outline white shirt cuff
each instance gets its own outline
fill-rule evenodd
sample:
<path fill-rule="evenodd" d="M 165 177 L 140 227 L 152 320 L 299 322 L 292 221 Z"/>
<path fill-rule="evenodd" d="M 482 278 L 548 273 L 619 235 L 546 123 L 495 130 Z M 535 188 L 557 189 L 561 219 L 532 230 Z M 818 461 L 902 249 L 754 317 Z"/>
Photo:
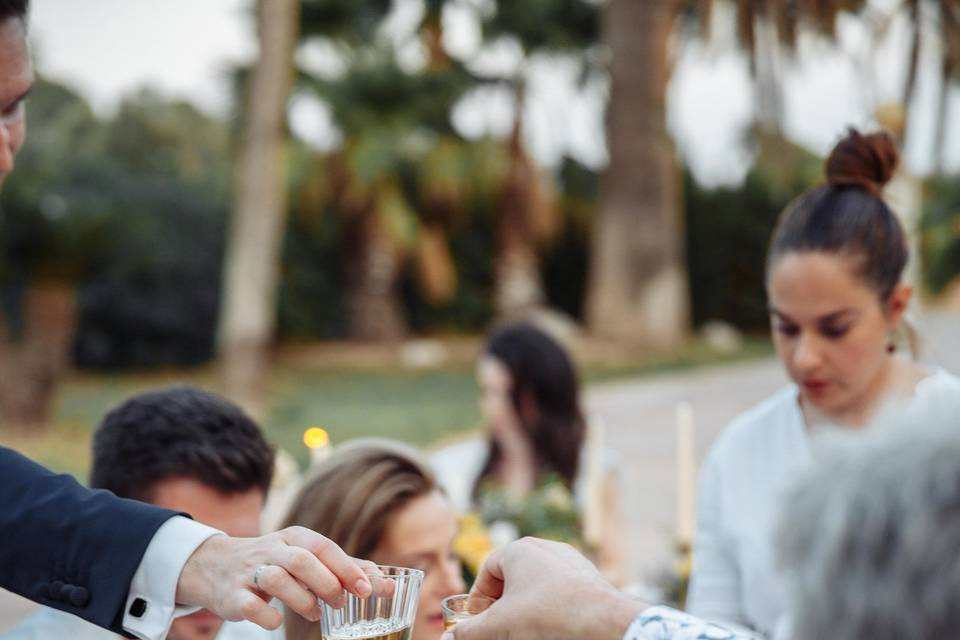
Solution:
<path fill-rule="evenodd" d="M 206 539 L 223 532 L 181 516 L 176 516 L 166 521 L 157 531 L 148 546 L 131 583 L 123 618 L 123 629 L 142 640 L 159 640 L 166 637 L 174 618 L 196 611 L 196 607 L 177 606 L 175 602 L 176 589 L 180 574 L 189 557 Z"/>

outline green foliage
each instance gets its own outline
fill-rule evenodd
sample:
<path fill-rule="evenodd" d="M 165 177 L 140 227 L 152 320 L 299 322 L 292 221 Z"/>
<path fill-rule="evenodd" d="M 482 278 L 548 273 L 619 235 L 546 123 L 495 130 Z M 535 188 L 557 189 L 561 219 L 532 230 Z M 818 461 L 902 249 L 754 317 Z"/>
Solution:
<path fill-rule="evenodd" d="M 75 348 L 77 363 L 87 367 L 105 369 L 203 363 L 212 356 L 219 303 L 227 208 L 225 202 L 214 197 L 214 191 L 161 177 L 135 174 L 122 177 L 122 182 L 109 185 L 109 206 L 112 210 L 111 243 L 102 251 L 96 273 L 80 290 L 79 306 L 80 316 Z"/>
<path fill-rule="evenodd" d="M 229 194 L 229 138 L 226 126 L 204 115 L 186 103 L 169 102 L 147 91 L 123 101 L 116 116 L 104 125 L 97 152 L 98 164 L 104 171 L 98 187 L 104 195 L 103 209 L 111 215 L 111 241 L 100 253 L 96 274 L 80 291 L 80 320 L 76 345 L 77 363 L 87 367 L 116 368 L 200 363 L 209 359 L 213 352 Z"/>
<path fill-rule="evenodd" d="M 388 15 L 393 0 L 304 0 L 301 4 L 301 32 L 304 37 L 321 36 L 331 36 L 358 42 L 369 42 L 376 36 L 384 18 Z"/>
<path fill-rule="evenodd" d="M 52 278 L 77 284 L 79 293 L 75 355 L 80 366 L 105 368 L 196 363 L 210 358 L 218 305 L 229 179 L 227 128 L 184 103 L 172 103 L 145 92 L 124 102 L 113 119 L 98 121 L 81 98 L 64 86 L 40 80 L 32 93 L 30 109 L 31 132 L 18 159 L 17 170 L 6 182 L 0 219 L 0 285 L 6 285 L 8 308 L 16 311 L 18 295 L 26 281 Z"/>
<path fill-rule="evenodd" d="M 559 52 L 579 49 L 600 41 L 600 4 L 589 0 L 525 0 L 521 2 L 514 0 L 494 0 L 495 10 L 490 12 L 481 22 L 485 40 L 492 40 L 505 36 L 516 37 L 526 52 Z"/>
<path fill-rule="evenodd" d="M 344 306 L 341 287 L 343 256 L 338 242 L 339 220 L 331 213 L 326 181 L 317 178 L 326 173 L 325 167 L 312 159 L 314 154 L 302 145 L 292 144 L 288 172 L 291 186 L 290 210 L 282 246 L 281 271 L 277 296 L 277 331 L 280 336 L 288 338 L 329 338 L 344 335 L 342 321 Z"/>
<path fill-rule="evenodd" d="M 41 79 L 35 85 L 31 98 L 31 135 L 18 157 L 16 174 L 6 181 L 0 205 L 0 282 L 10 284 L 40 278 L 76 281 L 88 273 L 96 251 L 105 241 L 106 226 L 99 195 L 90 180 L 99 168 L 88 160 L 98 132 L 98 124 L 89 108 L 80 97 L 64 86 L 46 82 Z"/>
<path fill-rule="evenodd" d="M 322 35 L 338 47 L 348 65 L 348 72 L 331 77 L 299 72 L 297 90 L 315 95 L 327 104 L 345 140 L 339 149 L 322 157 L 300 156 L 299 178 L 294 186 L 299 220 L 291 221 L 291 228 L 321 230 L 304 239 L 287 237 L 292 248 L 287 257 L 318 241 L 327 245 L 327 255 L 339 254 L 337 295 L 327 296 L 342 306 L 347 283 L 361 281 L 355 273 L 376 229 L 404 261 L 398 289 L 409 305 L 409 319 L 417 327 L 451 324 L 442 319 L 441 307 L 456 306 L 452 316 L 472 327 L 488 319 L 487 291 L 474 287 L 472 278 L 460 274 L 461 266 L 471 270 L 456 254 L 477 255 L 463 239 L 472 234 L 470 217 L 485 206 L 490 194 L 478 192 L 499 187 L 506 161 L 504 154 L 491 153 L 488 141 L 473 143 L 464 140 L 453 130 L 450 115 L 453 107 L 475 83 L 462 64 L 433 49 L 423 69 L 402 69 L 396 57 L 396 43 L 372 36 L 365 39 L 336 28 L 333 22 L 317 23 L 305 31 L 307 38 Z M 296 299 L 281 292 L 281 328 L 298 336 L 308 327 L 322 325 L 323 335 L 349 328 L 329 317 L 294 312 L 283 307 Z M 442 28 L 438 19 L 444 2 L 432 2 L 427 7 L 418 32 L 398 36 L 399 41 L 438 37 Z M 300 276 L 293 286 L 284 286 L 285 291 L 307 286 L 323 288 L 332 282 L 313 268 L 291 267 L 286 272 Z M 356 13 L 349 20 L 385 17 L 365 2 L 329 3 Z M 337 219 L 331 223 L 318 221 L 330 215 Z M 499 168 L 499 175 L 493 181 L 491 167 Z M 465 249 L 461 252 L 451 249 L 456 243 Z"/>
<path fill-rule="evenodd" d="M 418 218 L 430 221 L 439 207 L 425 204 L 432 196 L 428 189 L 436 186 L 444 171 L 456 171 L 453 166 L 460 163 L 473 172 L 462 197 L 462 209 L 447 216 L 447 239 L 457 275 L 456 289 L 451 299 L 441 306 L 432 303 L 421 289 L 411 264 L 402 272 L 400 285 L 402 297 L 411 327 L 416 333 L 481 331 L 490 323 L 494 312 L 492 302 L 496 208 L 499 202 L 496 189 L 504 163 L 505 147 L 490 140 L 467 146 L 470 153 L 456 160 L 439 151 L 446 168 L 439 168 L 432 181 L 420 181 L 407 176 L 404 181 L 408 200 L 418 204 Z M 340 219 L 332 202 L 323 200 L 306 207 L 295 201 L 286 239 L 280 302 L 280 330 L 282 336 L 299 338 L 344 336 L 342 270 L 344 248 L 340 242 Z M 580 319 L 585 292 L 590 231 L 600 175 L 568 158 L 558 174 L 562 193 L 561 208 L 564 219 L 562 234 L 543 251 L 542 271 L 548 303 Z M 423 161 L 407 165 L 408 170 L 422 171 L 431 164 Z M 465 187 L 457 177 L 449 183 Z M 325 171 L 325 165 L 318 165 L 318 171 Z"/>
<path fill-rule="evenodd" d="M 559 170 L 559 182 L 561 189 L 561 214 L 563 218 L 560 235 L 542 253 L 542 274 L 545 292 L 549 304 L 563 311 L 577 320 L 582 320 L 589 267 L 590 240 L 599 188 L 599 174 L 570 158 L 565 158 Z"/>
<path fill-rule="evenodd" d="M 471 78 L 461 64 L 452 62 L 442 69 L 427 69 L 414 73 L 402 70 L 388 47 L 365 50 L 353 60 L 348 73 L 335 79 L 305 78 L 301 81 L 301 88 L 314 92 L 328 103 L 338 125 L 347 135 L 356 135 L 369 129 L 413 131 L 425 127 L 438 133 L 453 134 L 449 111 L 471 86 Z"/>
<path fill-rule="evenodd" d="M 424 295 L 412 270 L 406 270 L 401 279 L 401 291 L 412 329 L 419 333 L 442 332 L 452 333 L 482 331 L 493 318 L 492 290 L 493 284 L 494 233 L 490 203 L 482 200 L 473 200 L 468 204 L 470 211 L 465 215 L 466 223 L 451 226 L 447 236 L 457 275 L 457 285 L 453 297 L 442 306 L 435 305 Z"/>
<path fill-rule="evenodd" d="M 732 188 L 705 189 L 699 186 L 687 171 L 684 176 L 684 194 L 686 209 L 686 248 L 694 325 L 713 319 L 724 320 L 746 330 L 763 330 L 768 325 L 765 286 L 765 262 L 769 239 L 779 216 L 790 200 L 810 186 L 819 174 L 820 160 L 783 140 L 761 138 L 759 157 L 742 185 Z"/>
<path fill-rule="evenodd" d="M 922 257 L 924 268 L 925 285 L 934 294 L 940 294 L 947 285 L 960 275 L 960 177 L 936 179 L 930 183 L 927 190 L 921 227 L 922 233 Z"/>
<path fill-rule="evenodd" d="M 524 499 L 516 499 L 503 487 L 488 483 L 481 487 L 479 499 L 479 513 L 485 525 L 489 526 L 499 523 L 508 523 L 514 527 L 518 537 L 531 536 L 568 543 L 583 548 L 582 527 L 582 515 L 570 491 L 556 475 L 552 474 L 546 478 Z"/>
<path fill-rule="evenodd" d="M 694 325 L 716 319 L 727 321 L 743 329 L 760 329 L 765 325 L 767 316 L 764 276 L 764 265 L 768 241 L 778 215 L 787 200 L 775 193 L 756 171 L 750 171 L 742 188 L 702 189 L 687 171 L 684 175 L 684 191 L 687 215 L 687 253 Z"/>
<path fill-rule="evenodd" d="M 149 91 L 142 91 L 122 102 L 117 113 L 103 130 L 103 138 L 98 153 L 101 160 L 113 163 L 124 168 L 126 174 L 140 176 L 157 176 L 200 187 L 221 199 L 229 197 L 230 164 L 226 161 L 230 150 L 230 136 L 226 126 L 204 114 L 188 103 L 167 100 Z"/>

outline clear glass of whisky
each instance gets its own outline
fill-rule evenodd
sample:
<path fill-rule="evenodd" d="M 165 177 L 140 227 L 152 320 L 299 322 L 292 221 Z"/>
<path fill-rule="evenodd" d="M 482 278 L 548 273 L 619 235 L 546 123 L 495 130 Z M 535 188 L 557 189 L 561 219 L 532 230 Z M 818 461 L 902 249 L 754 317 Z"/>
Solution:
<path fill-rule="evenodd" d="M 378 566 L 378 575 L 370 575 L 373 591 L 368 598 L 360 598 L 346 591 L 342 600 L 343 606 L 338 608 L 322 601 L 321 633 L 324 640 L 409 640 L 417 610 L 424 574 L 422 570 L 388 566 Z"/>

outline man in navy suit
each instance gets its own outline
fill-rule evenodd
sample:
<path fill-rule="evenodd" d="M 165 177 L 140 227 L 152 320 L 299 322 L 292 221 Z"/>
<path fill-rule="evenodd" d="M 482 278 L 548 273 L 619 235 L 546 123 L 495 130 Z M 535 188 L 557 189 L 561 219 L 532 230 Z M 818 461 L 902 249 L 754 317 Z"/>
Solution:
<path fill-rule="evenodd" d="M 189 386 L 178 386 L 133 396 L 108 413 L 94 434 L 90 485 L 120 496 L 191 514 L 195 519 L 233 536 L 260 536 L 260 515 L 273 475 L 273 452 L 256 423 L 232 402 Z M 57 610 L 42 608 L 4 635 L 12 640 L 38 640 L 57 637 L 79 640 L 109 640 L 116 635 Z M 248 623 L 227 623 L 209 611 L 201 611 L 175 619 L 168 633 L 168 640 L 225 640 L 239 636 L 263 638 L 269 634 Z M 64 586 L 60 589 L 83 588 Z"/>
<path fill-rule="evenodd" d="M 280 626 L 282 615 L 267 604 L 274 596 L 308 619 L 320 619 L 316 597 L 334 601 L 345 588 L 363 597 L 373 589 L 363 569 L 371 566 L 350 558 L 326 538 L 304 528 L 292 528 L 258 538 L 232 538 L 172 511 L 81 487 L 72 477 L 54 474 L 13 451 L 0 446 L 0 586 L 44 605 L 67 611 L 102 627 L 149 640 L 165 637 L 173 619 L 202 606 L 227 620 L 247 619 L 270 629 Z M 0 186 L 10 172 L 26 134 L 25 99 L 34 79 L 26 39 L 28 0 L 0 0 Z"/>

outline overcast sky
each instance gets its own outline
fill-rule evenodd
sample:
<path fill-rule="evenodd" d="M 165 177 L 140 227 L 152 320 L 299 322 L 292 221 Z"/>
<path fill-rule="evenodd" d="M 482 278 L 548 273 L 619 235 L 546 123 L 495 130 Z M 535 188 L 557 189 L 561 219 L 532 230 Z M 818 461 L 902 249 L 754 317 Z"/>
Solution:
<path fill-rule="evenodd" d="M 229 99 L 226 68 L 251 59 L 256 51 L 249 0 L 34 0 L 31 26 L 38 70 L 77 89 L 102 113 L 110 113 L 122 96 L 147 85 L 166 95 L 189 99 L 208 112 L 225 113 Z M 839 47 L 811 37 L 800 42 L 802 65 L 784 65 L 785 125 L 789 137 L 818 153 L 825 154 L 848 125 L 870 126 L 876 105 L 895 100 L 905 73 L 906 20 L 895 20 L 882 47 L 875 48 L 862 21 L 849 18 L 841 20 Z M 710 43 L 684 47 L 677 60 L 669 96 L 669 123 L 684 155 L 700 179 L 710 184 L 739 181 L 751 161 L 740 142 L 754 112 L 747 62 L 733 45 L 732 22 L 720 16 Z M 527 112 L 527 144 L 544 164 L 554 163 L 566 152 L 596 167 L 606 161 L 601 129 L 606 88 L 602 81 L 577 90 L 575 66 L 562 59 L 538 60 L 530 76 Z M 930 171 L 934 108 L 938 87 L 934 40 L 924 52 L 912 125 L 916 131 L 906 155 L 911 169 L 920 174 Z M 506 91 L 484 90 L 465 101 L 453 113 L 455 125 L 466 135 L 505 134 L 512 119 L 512 104 Z M 294 130 L 319 147 L 337 143 L 336 131 L 322 106 L 304 99 L 293 102 Z M 453 10 L 444 15 L 448 49 L 462 58 L 477 58 L 479 33 L 468 12 Z M 507 44 L 483 52 L 476 64 L 486 69 L 511 68 L 519 57 L 514 47 Z M 949 133 L 950 167 L 960 168 L 960 90 L 951 91 L 952 129 Z M 416 24 L 419 0 L 401 0 L 389 27 L 399 34 Z M 299 53 L 306 64 L 336 66 L 328 52 L 318 46 Z M 414 67 L 423 56 L 413 44 L 400 51 L 402 60 Z M 873 0 L 881 8 L 894 0 Z"/>

